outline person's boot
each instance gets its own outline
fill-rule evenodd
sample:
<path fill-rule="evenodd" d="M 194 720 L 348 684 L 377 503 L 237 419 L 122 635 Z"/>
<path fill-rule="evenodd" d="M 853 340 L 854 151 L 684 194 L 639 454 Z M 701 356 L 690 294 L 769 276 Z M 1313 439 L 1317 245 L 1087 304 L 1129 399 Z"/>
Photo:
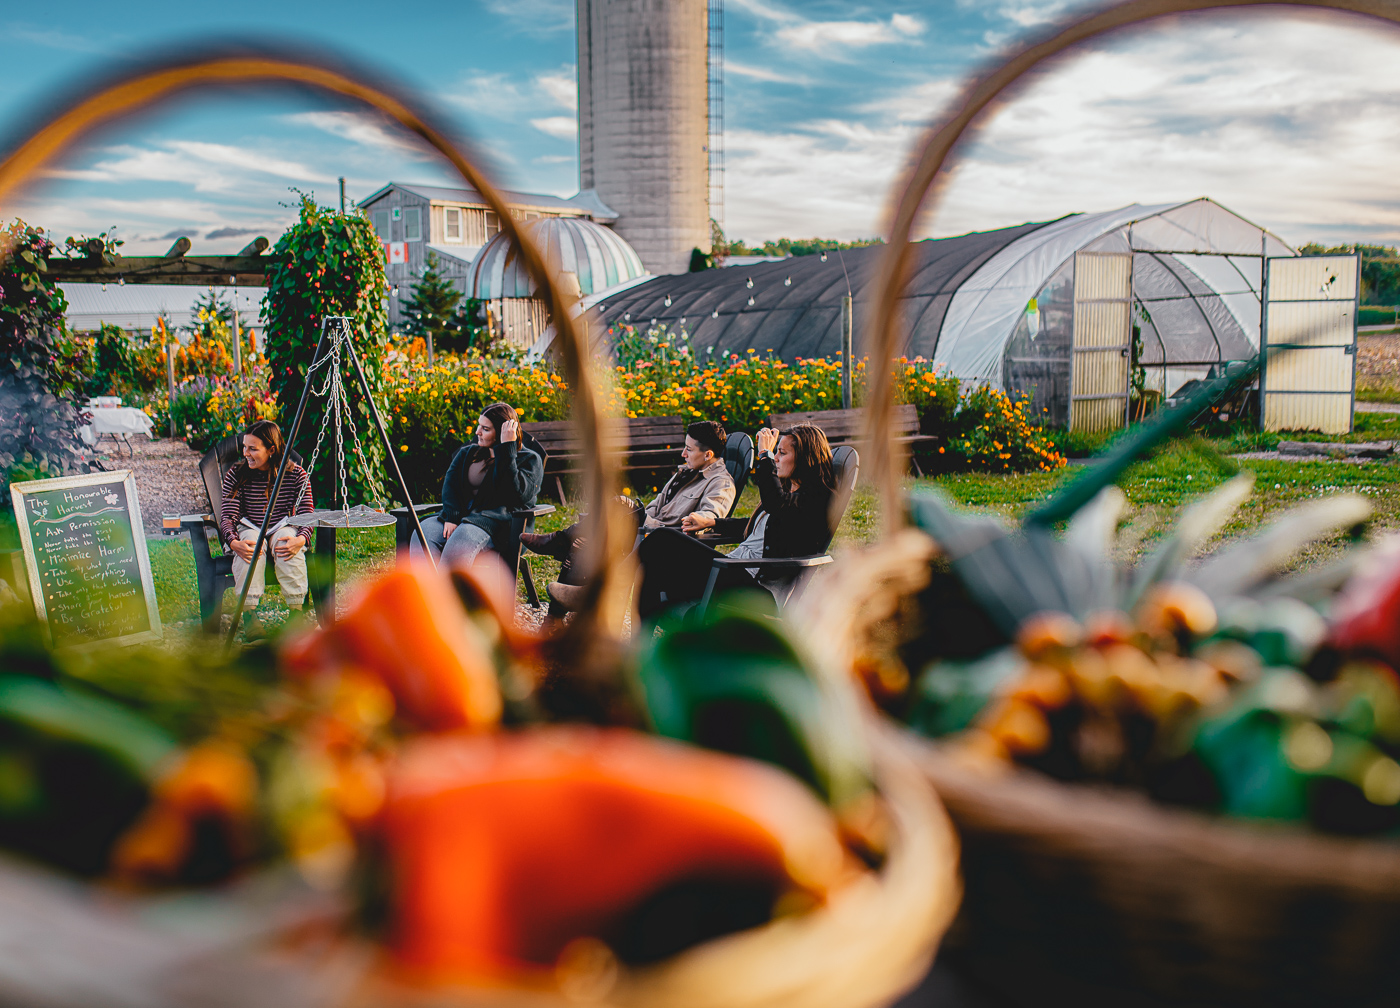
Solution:
<path fill-rule="evenodd" d="M 564 530 L 552 533 L 520 533 L 519 540 L 522 546 L 534 553 L 562 560 L 567 558 L 573 545 L 572 539 Z"/>
<path fill-rule="evenodd" d="M 583 586 L 563 584 L 559 582 L 552 582 L 547 586 L 546 591 L 549 597 L 563 609 L 570 612 L 576 612 L 582 609 L 585 599 L 587 589 Z"/>
<path fill-rule="evenodd" d="M 244 635 L 245 641 L 254 641 L 263 639 L 266 635 L 264 628 L 253 609 L 244 609 L 242 616 Z"/>

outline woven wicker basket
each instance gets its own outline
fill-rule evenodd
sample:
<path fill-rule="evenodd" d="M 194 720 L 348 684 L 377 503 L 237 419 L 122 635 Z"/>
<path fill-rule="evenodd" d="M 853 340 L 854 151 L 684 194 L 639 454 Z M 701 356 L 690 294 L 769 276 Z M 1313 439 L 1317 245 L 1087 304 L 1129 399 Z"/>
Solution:
<path fill-rule="evenodd" d="M 910 740 L 920 765 L 940 793 L 962 836 L 966 900 L 949 942 L 957 958 L 985 982 L 1016 1000 L 1047 987 L 1093 999 L 1095 994 L 1127 1004 L 1134 997 L 1206 1005 L 1395 1004 L 1400 950 L 1400 849 L 1391 843 L 1326 837 L 1295 827 L 1251 825 L 1158 805 L 1139 793 L 1111 788 L 1062 784 L 1032 771 L 995 772 L 969 764 L 946 748 Z"/>
<path fill-rule="evenodd" d="M 1079 1002 L 1087 1005 L 1400 1004 L 1400 845 L 1325 837 L 1296 828 L 1268 828 L 1160 807 L 1137 793 L 1065 785 L 1032 773 L 979 774 L 935 746 L 907 740 L 960 830 L 965 888 L 963 910 L 944 944 L 951 958 L 1012 1004 Z M 890 233 L 863 342 L 872 361 L 898 356 L 905 333 L 900 293 L 912 266 L 911 238 L 917 221 L 931 219 L 959 148 L 1014 88 L 1066 52 L 1100 36 L 1186 12 L 1245 7 L 1346 10 L 1400 25 L 1400 6 L 1386 0 L 1125 0 L 1077 11 L 1064 22 L 1042 29 L 968 82 L 949 110 L 921 137 L 892 210 Z M 882 462 L 895 448 L 884 435 L 894 391 L 882 368 L 871 369 L 867 437 L 886 501 L 897 493 L 900 469 Z M 899 514 L 885 513 L 886 532 L 899 525 Z"/>
<path fill-rule="evenodd" d="M 384 979 L 375 950 L 337 933 L 346 907 L 274 872 L 227 891 L 155 900 L 123 898 L 0 860 L 0 1004 L 85 1008 L 182 1008 L 186 1006 L 259 1006 L 558 1005 L 585 1003 L 631 1008 L 872 1008 L 893 1000 L 921 978 L 958 904 L 957 849 L 953 829 L 927 782 L 890 728 L 871 715 L 866 719 L 874 770 L 889 824 L 884 866 L 839 891 L 822 908 L 698 946 L 656 966 L 630 972 L 606 963 L 596 976 L 577 976 L 559 992 L 409 991 Z M 435 147 L 492 206 L 517 244 L 558 329 L 560 353 L 585 451 L 584 495 L 597 522 L 585 535 L 596 560 L 587 604 L 558 643 L 581 681 L 605 681 L 615 659 L 630 574 L 625 557 L 632 536 L 606 526 L 614 474 L 598 447 L 603 442 L 595 383 L 589 373 L 587 347 L 538 249 L 520 232 L 499 195 L 442 127 L 405 94 L 348 68 L 308 62 L 282 53 L 241 49 L 139 68 L 75 101 L 0 161 L 0 200 L 92 129 L 191 87 L 286 82 L 317 88 L 373 107 Z M 879 593 L 890 553 L 864 567 L 871 577 L 813 592 L 810 612 L 819 614 L 803 633 L 816 666 L 848 704 L 863 704 L 849 685 L 850 620 L 823 618 L 821 612 L 854 612 L 848 600 Z"/>

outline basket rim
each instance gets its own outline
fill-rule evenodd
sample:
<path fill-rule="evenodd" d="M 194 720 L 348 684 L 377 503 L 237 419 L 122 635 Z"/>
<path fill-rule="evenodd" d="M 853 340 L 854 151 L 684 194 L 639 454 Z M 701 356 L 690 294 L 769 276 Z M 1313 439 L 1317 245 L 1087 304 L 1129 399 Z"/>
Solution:
<path fill-rule="evenodd" d="M 1142 871 L 1153 865 L 1179 872 L 1197 869 L 1258 880 L 1270 887 L 1320 887 L 1348 892 L 1356 898 L 1400 899 L 1400 841 L 1323 834 L 1296 823 L 1242 819 L 1161 804 L 1139 791 L 1116 785 L 1059 781 L 1026 767 L 982 768 L 956 752 L 952 743 L 935 742 L 905 731 L 902 739 L 963 834 L 1017 838 L 1068 859 L 1097 861 Z"/>

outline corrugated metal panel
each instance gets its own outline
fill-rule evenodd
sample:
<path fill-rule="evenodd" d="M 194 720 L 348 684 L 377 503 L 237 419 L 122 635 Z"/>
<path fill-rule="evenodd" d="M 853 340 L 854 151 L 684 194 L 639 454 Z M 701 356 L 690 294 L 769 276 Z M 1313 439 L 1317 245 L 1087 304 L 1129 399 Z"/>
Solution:
<path fill-rule="evenodd" d="M 507 298 L 493 301 L 489 307 L 493 332 L 497 334 L 502 334 L 509 343 L 517 347 L 528 348 L 542 335 L 549 324 L 549 318 L 542 302 L 532 298 Z"/>
<path fill-rule="evenodd" d="M 1132 253 L 1092 253 L 1080 252 L 1075 255 L 1073 343 L 1070 422 L 1071 430 L 1087 432 L 1112 429 L 1122 426 L 1126 412 L 1129 361 L 1128 354 L 1131 338 Z"/>
<path fill-rule="evenodd" d="M 1333 346 L 1311 349 L 1278 351 L 1270 356 L 1268 364 L 1267 391 L 1342 394 L 1350 394 L 1352 380 L 1353 356 L 1346 353 L 1344 347 Z"/>
<path fill-rule="evenodd" d="M 1359 259 L 1358 255 L 1269 259 L 1265 300 L 1264 366 L 1261 381 L 1263 425 L 1266 430 L 1307 430 L 1341 435 L 1352 430 L 1355 359 L 1355 327 L 1359 288 Z"/>
<path fill-rule="evenodd" d="M 1264 413 L 1264 429 L 1277 431 L 1304 430 L 1332 434 L 1350 433 L 1352 417 L 1352 402 L 1349 395 L 1332 395 L 1280 394 L 1265 394 Z"/>
<path fill-rule="evenodd" d="M 1332 300 L 1275 302 L 1271 301 L 1267 309 L 1267 324 L 1270 344 L 1302 344 L 1312 346 L 1336 346 L 1351 343 L 1354 330 L 1353 302 Z"/>
<path fill-rule="evenodd" d="M 1358 262 L 1356 256 L 1308 256 L 1270 260 L 1269 295 L 1271 301 L 1317 301 L 1321 300 L 1354 301 L 1357 292 Z"/>

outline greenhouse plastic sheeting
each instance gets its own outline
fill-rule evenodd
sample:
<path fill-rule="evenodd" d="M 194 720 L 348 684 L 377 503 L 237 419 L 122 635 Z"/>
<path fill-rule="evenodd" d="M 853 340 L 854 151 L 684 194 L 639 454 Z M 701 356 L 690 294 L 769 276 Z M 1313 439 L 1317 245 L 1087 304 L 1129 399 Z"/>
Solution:
<path fill-rule="evenodd" d="M 698 352 L 743 355 L 750 349 L 791 362 L 800 357 L 834 356 L 840 351 L 842 300 L 850 290 L 854 304 L 856 355 L 862 357 L 864 332 L 873 305 L 883 246 L 829 252 L 825 260 L 815 254 L 692 273 L 661 276 L 599 299 L 584 315 L 590 331 L 598 335 L 615 323 L 685 328 Z M 948 305 L 961 285 L 1002 248 L 1045 225 L 1032 223 L 1016 227 L 912 243 L 912 273 L 900 297 L 901 331 L 907 336 L 902 353 L 931 357 Z"/>
<path fill-rule="evenodd" d="M 962 285 L 949 306 L 934 357 L 959 377 L 1005 387 L 1003 369 L 1004 351 L 1029 303 L 1076 251 L 1165 251 L 1196 254 L 1137 256 L 1136 263 L 1150 263 L 1139 298 L 1161 299 L 1148 307 L 1167 336 L 1158 338 L 1154 363 L 1249 356 L 1258 341 L 1258 255 L 1294 255 L 1283 241 L 1205 198 L 1182 204 L 1136 205 L 1097 214 L 1077 215 L 1056 221 L 1006 246 Z"/>

